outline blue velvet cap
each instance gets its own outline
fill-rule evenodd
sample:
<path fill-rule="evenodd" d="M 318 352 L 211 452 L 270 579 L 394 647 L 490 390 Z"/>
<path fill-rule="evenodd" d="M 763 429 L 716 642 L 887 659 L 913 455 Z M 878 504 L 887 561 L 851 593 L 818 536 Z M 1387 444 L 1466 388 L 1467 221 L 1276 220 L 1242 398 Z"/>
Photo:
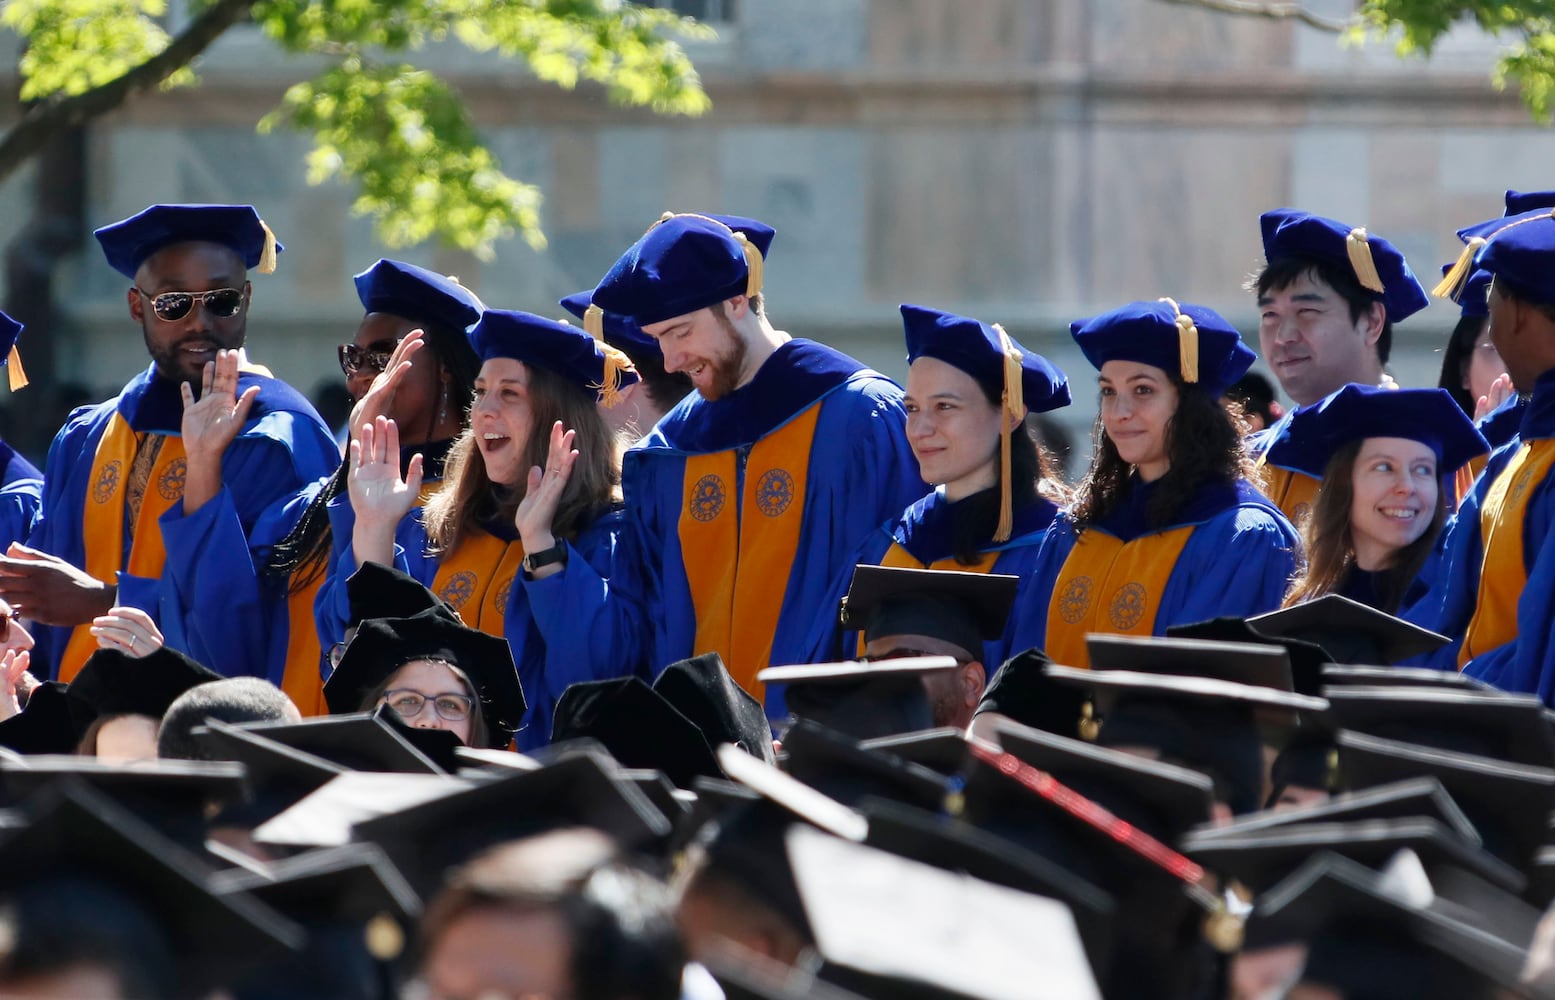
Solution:
<path fill-rule="evenodd" d="M 591 337 L 580 328 L 525 312 L 487 309 L 469 333 L 472 345 L 483 362 L 495 358 L 511 358 L 552 371 L 585 391 L 599 394 L 601 402 L 613 406 L 615 392 L 640 380 L 624 355 Z"/>
<path fill-rule="evenodd" d="M 667 213 L 616 261 L 593 292 L 592 304 L 607 312 L 630 317 L 641 326 L 656 323 L 710 306 L 738 295 L 754 294 L 762 289 L 762 264 L 775 231 L 761 223 L 738 217 Z"/>
<path fill-rule="evenodd" d="M 631 356 L 647 356 L 662 359 L 662 351 L 655 339 L 642 332 L 641 327 L 629 316 L 611 312 L 602 312 L 603 337 L 606 342 Z M 593 296 L 593 289 L 587 289 L 559 299 L 559 304 L 570 313 L 581 320 L 585 318 Z"/>
<path fill-rule="evenodd" d="M 1363 287 L 1384 304 L 1388 319 L 1396 323 L 1426 307 L 1430 303 L 1425 291 L 1409 267 L 1402 253 L 1386 240 L 1340 222 L 1292 209 L 1279 209 L 1263 214 L 1260 219 L 1264 252 L 1269 265 L 1284 260 L 1322 260 L 1349 269 Z"/>
<path fill-rule="evenodd" d="M 1486 441 L 1447 391 L 1439 388 L 1393 389 L 1350 383 L 1320 401 L 1295 410 L 1280 437 L 1268 449 L 1267 460 L 1271 464 L 1321 478 L 1333 454 L 1352 441 L 1375 437 L 1393 437 L 1419 441 L 1437 454 L 1439 474 L 1448 474 L 1490 449 Z"/>
<path fill-rule="evenodd" d="M 1489 229 L 1489 222 L 1459 232 L 1468 234 L 1465 255 L 1474 248 L 1473 266 L 1492 275 L 1497 285 L 1505 285 L 1520 298 L 1541 305 L 1555 305 L 1555 209 L 1546 208 L 1494 221 L 1497 227 Z M 1451 274 L 1442 285 L 1450 282 Z"/>
<path fill-rule="evenodd" d="M 1020 353 L 1021 379 L 1025 407 L 1032 412 L 1045 412 L 1067 406 L 1072 399 L 1065 374 L 1041 356 L 1024 348 L 992 325 L 970 318 L 911 304 L 901 304 L 900 311 L 903 319 L 909 364 L 921 357 L 935 358 L 966 372 L 983 385 L 992 389 L 996 400 L 1002 391 L 1005 359 L 1003 344 L 1005 338 Z"/>
<path fill-rule="evenodd" d="M 385 313 L 455 332 L 465 332 L 479 320 L 485 308 L 480 299 L 455 279 L 408 263 L 382 258 L 373 266 L 353 278 L 363 308 L 369 313 Z"/>
<path fill-rule="evenodd" d="M 1488 316 L 1488 293 L 1492 278 L 1490 272 L 1476 268 L 1455 297 L 1460 309 L 1460 315 L 1465 318 L 1484 318 Z M 1454 265 L 1448 264 L 1442 266 L 1444 278 L 1450 273 Z"/>
<path fill-rule="evenodd" d="M 1544 191 L 1524 192 L 1508 189 L 1504 193 L 1505 216 L 1509 217 L 1544 208 L 1555 208 L 1555 191 Z"/>
<path fill-rule="evenodd" d="M 229 247 L 243 259 L 245 266 L 268 274 L 275 268 L 275 255 L 284 249 L 251 205 L 157 204 L 129 218 L 98 229 L 94 232 L 111 267 L 133 280 L 138 268 L 148 257 L 167 246 L 188 242 L 209 242 Z"/>
<path fill-rule="evenodd" d="M 1071 323 L 1071 333 L 1089 362 L 1099 370 L 1107 361 L 1124 360 L 1153 365 L 1218 397 L 1250 368 L 1257 355 L 1242 343 L 1239 332 L 1215 311 L 1207 307 L 1185 303 L 1178 307 L 1170 300 L 1134 302 L 1110 312 Z M 1185 370 L 1190 341 L 1196 341 L 1197 379 L 1190 378 L 1191 372 Z M 1178 319 L 1179 313 L 1189 321 L 1194 332 L 1188 335 Z"/>

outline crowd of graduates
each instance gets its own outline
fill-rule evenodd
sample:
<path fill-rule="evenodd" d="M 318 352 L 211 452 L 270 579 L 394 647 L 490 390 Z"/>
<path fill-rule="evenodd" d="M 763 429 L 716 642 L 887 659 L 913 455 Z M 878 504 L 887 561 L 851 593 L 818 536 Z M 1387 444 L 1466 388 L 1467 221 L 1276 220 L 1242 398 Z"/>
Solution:
<path fill-rule="evenodd" d="M 1463 250 L 1430 291 L 1462 307 L 1436 388 L 1398 387 L 1386 370 L 1395 327 L 1430 301 L 1401 252 L 1364 228 L 1286 208 L 1260 218 L 1265 261 L 1245 286 L 1260 312 L 1256 350 L 1215 310 L 1162 296 L 1075 321 L 1069 330 L 1095 377 L 1097 416 L 1089 469 L 1067 482 L 1031 424 L 1089 391 L 993 322 L 904 303 L 905 385 L 773 324 L 762 285 L 777 233 L 753 218 L 666 212 L 589 289 L 560 300 L 568 321 L 490 306 L 452 277 L 382 259 L 354 278 L 365 316 L 337 357 L 354 401 L 344 449 L 304 397 L 249 358 L 245 321 L 284 248 L 251 206 L 160 204 L 95 232 L 151 359 L 114 399 L 73 412 L 39 470 L 5 447 L 0 504 L 0 925 L 0 996 L 633 1000 L 793 997 L 1232 1000 L 1555 997 L 1555 541 L 1555 193 L 1507 192 L 1505 215 L 1460 230 Z M 25 388 L 15 323 L 0 318 L 12 390 Z M 1249 372 L 1260 355 L 1292 407 Z"/>

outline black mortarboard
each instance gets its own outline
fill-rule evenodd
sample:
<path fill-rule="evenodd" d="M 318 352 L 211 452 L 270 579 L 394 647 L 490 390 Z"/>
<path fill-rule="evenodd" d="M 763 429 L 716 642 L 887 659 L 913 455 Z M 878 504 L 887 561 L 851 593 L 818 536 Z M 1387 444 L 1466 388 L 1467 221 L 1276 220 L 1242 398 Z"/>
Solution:
<path fill-rule="evenodd" d="M 989 681 L 974 714 L 997 713 L 1023 725 L 1067 736 L 1079 735 L 1081 722 L 1088 700 L 1085 691 L 1054 682 L 1046 675 L 1046 668 L 1054 663 L 1040 648 L 1031 648 L 1015 655 L 1000 666 Z"/>
<path fill-rule="evenodd" d="M 790 775 L 846 805 L 855 806 L 867 796 L 883 798 L 934 811 L 942 809 L 948 788 L 945 777 L 929 769 L 882 751 L 865 749 L 852 739 L 805 719 L 799 719 L 785 734 L 783 747 L 786 757 L 784 768 Z"/>
<path fill-rule="evenodd" d="M 1219 791 L 1235 813 L 1246 814 L 1261 808 L 1264 779 L 1260 718 L 1288 725 L 1298 711 L 1321 711 L 1327 704 L 1321 700 L 1263 687 L 1209 678 L 1150 674 L 1133 671 L 1092 671 L 1050 666 L 1047 673 L 1053 680 L 1093 690 L 1106 718 L 1098 740 L 1111 747 L 1147 747 L 1157 752 L 1162 760 L 1208 774 L 1221 784 Z"/>
<path fill-rule="evenodd" d="M 378 618 L 409 618 L 428 611 L 436 611 L 452 621 L 463 623 L 457 612 L 422 583 L 405 572 L 386 564 L 370 561 L 362 564 L 347 578 L 346 584 L 351 626 L 359 626 L 363 620 Z"/>
<path fill-rule="evenodd" d="M 1439 689 L 1393 687 L 1333 686 L 1324 690 L 1335 726 L 1391 739 L 1539 767 L 1555 767 L 1555 735 L 1538 696 Z"/>
<path fill-rule="evenodd" d="M 904 658 L 870 663 L 850 662 L 765 668 L 757 675 L 762 684 L 785 684 L 784 696 L 787 709 L 796 717 L 809 719 L 859 739 L 865 739 L 927 729 L 933 726 L 932 709 L 922 679 L 925 675 L 957 668 L 956 659 L 946 656 Z"/>
<path fill-rule="evenodd" d="M 1245 618 L 1223 616 L 1196 623 L 1168 626 L 1166 636 L 1175 638 L 1212 640 L 1226 642 L 1276 645 L 1284 649 L 1289 659 L 1293 691 L 1298 693 L 1315 696 L 1320 694 L 1322 672 L 1325 664 L 1329 664 L 1333 658 L 1318 644 L 1290 637 L 1267 635 L 1251 627 Z"/>
<path fill-rule="evenodd" d="M 1450 642 L 1448 638 L 1338 594 L 1328 594 L 1311 601 L 1250 618 L 1247 623 L 1257 631 L 1273 636 L 1296 638 L 1322 646 L 1338 663 L 1371 664 L 1391 664 L 1437 649 Z"/>
<path fill-rule="evenodd" d="M 349 771 L 338 776 L 254 830 L 251 835 L 257 843 L 287 849 L 337 846 L 351 842 L 355 824 L 440 798 L 473 785 L 470 780 L 441 774 L 364 772 Z"/>
<path fill-rule="evenodd" d="M 859 807 L 869 824 L 865 844 L 919 862 L 1009 888 L 1061 900 L 1071 909 L 1094 968 L 1104 968 L 1110 953 L 1116 904 L 1111 894 L 1048 858 L 1028 851 L 1012 841 L 984 831 L 968 823 L 890 801 L 871 798 Z"/>
<path fill-rule="evenodd" d="M 404 738 L 398 731 L 372 712 L 309 718 L 299 722 L 246 724 L 240 727 L 265 738 L 306 752 L 352 770 L 415 773 L 443 773 L 439 767 Z"/>
<path fill-rule="evenodd" d="M 522 722 L 526 704 L 509 644 L 503 637 L 491 635 L 453 621 L 442 609 L 431 609 L 405 618 L 367 619 L 361 623 L 323 689 L 331 713 L 360 712 L 369 694 L 408 662 L 421 659 L 445 660 L 462 670 L 475 688 L 492 747 L 507 747 Z"/>
<path fill-rule="evenodd" d="M 496 843 L 566 827 L 585 826 L 602 830 L 628 850 L 670 835 L 670 823 L 609 758 L 591 753 L 572 753 L 543 768 L 488 780 L 411 807 L 355 824 L 353 838 L 380 843 L 413 885 L 422 891 L 436 885 L 446 869 L 462 862 Z"/>
<path fill-rule="evenodd" d="M 1262 812 L 1237 819 L 1228 824 L 1206 827 L 1201 832 L 1208 834 L 1230 831 L 1249 833 L 1270 828 L 1301 823 L 1354 823 L 1422 818 L 1435 820 L 1465 843 L 1478 846 L 1481 842 L 1479 833 L 1435 777 L 1418 777 L 1338 795 L 1314 805 Z"/>
<path fill-rule="evenodd" d="M 1350 822 L 1307 822 L 1283 824 L 1250 831 L 1234 827 L 1202 830 L 1186 837 L 1181 844 L 1181 851 L 1208 869 L 1237 880 L 1257 894 L 1267 891 L 1319 852 L 1328 850 L 1367 866 L 1380 868 L 1400 850 L 1413 850 L 1429 871 L 1441 867 L 1463 868 L 1509 891 L 1519 891 L 1525 883 L 1521 873 L 1430 817 L 1408 817 L 1403 819 Z"/>
<path fill-rule="evenodd" d="M 1383 1000 L 1412 1000 L 1422 997 L 1489 998 L 1495 985 L 1515 986 L 1525 957 L 1522 950 L 1480 929 L 1446 915 L 1424 898 L 1411 899 L 1414 890 L 1395 885 L 1397 863 L 1386 872 L 1378 872 L 1327 852 L 1313 858 L 1260 900 L 1247 924 L 1248 943 L 1264 947 L 1296 941 L 1308 943 L 1307 960 L 1299 982 L 1327 986 L 1344 996 Z"/>
<path fill-rule="evenodd" d="M 636 769 L 624 768 L 620 773 L 624 779 L 634 784 L 670 824 L 673 833 L 687 817 L 696 799 L 695 793 L 677 787 L 663 772 L 653 769 Z"/>
<path fill-rule="evenodd" d="M 965 769 L 967 754 L 967 737 L 962 731 L 953 727 L 943 727 L 934 729 L 862 741 L 859 745 L 866 749 L 886 752 L 903 760 L 926 767 L 944 776 L 958 775 Z"/>
<path fill-rule="evenodd" d="M 106 796 L 78 782 L 67 781 L 37 794 L 26 806 L 29 822 L 0 836 L 8 855 L 17 861 L 0 870 L 0 895 L 13 906 L 24 926 L 28 919 L 28 898 L 46 898 L 57 901 L 83 886 L 107 888 L 164 934 L 175 962 L 176 997 L 203 997 L 216 988 L 232 985 L 248 970 L 285 956 L 302 943 L 300 930 L 264 905 L 246 897 L 220 897 L 212 893 L 202 864 Z"/>
<path fill-rule="evenodd" d="M 1546 835 L 1546 820 L 1555 801 L 1555 770 L 1520 765 L 1475 755 L 1456 753 L 1342 730 L 1338 735 L 1341 771 L 1346 787 L 1360 789 L 1419 775 L 1432 775 L 1438 778 L 1479 832 L 1487 850 L 1521 870 L 1531 864 Z"/>
<path fill-rule="evenodd" d="M 465 745 L 453 731 L 441 728 L 414 726 L 408 723 L 388 704 L 377 706 L 373 713 L 374 717 L 386 725 L 445 773 L 456 773 L 463 764 L 458 753 Z"/>
<path fill-rule="evenodd" d="M 135 714 L 160 720 L 172 703 L 187 690 L 200 684 L 222 679 L 220 675 L 167 645 L 145 656 L 135 657 L 116 649 L 99 648 L 90 655 L 67 689 L 68 705 L 79 729 L 84 730 L 96 717 Z"/>
<path fill-rule="evenodd" d="M 1085 636 L 1091 670 L 1102 671 L 1119 670 L 1217 679 L 1288 692 L 1294 691 L 1289 655 L 1278 645 L 1149 636 L 1134 636 L 1094 633 Z"/>
<path fill-rule="evenodd" d="M 1322 671 L 1323 685 L 1343 685 L 1415 687 L 1434 687 L 1448 689 L 1483 691 L 1492 690 L 1490 686 L 1479 680 L 1459 672 L 1424 668 L 1411 668 L 1391 666 L 1372 666 L 1341 664 L 1327 664 Z"/>
<path fill-rule="evenodd" d="M 551 738 L 557 743 L 592 736 L 624 767 L 660 769 L 677 785 L 688 788 L 695 776 L 721 776 L 713 749 L 696 726 L 639 677 L 625 677 L 607 680 L 581 682 L 570 685 L 557 700 Z"/>
<path fill-rule="evenodd" d="M 652 688 L 678 711 L 698 727 L 709 746 L 716 747 L 724 743 L 731 743 L 748 753 L 770 762 L 773 758 L 771 725 L 760 702 L 742 688 L 731 676 L 718 653 L 713 652 L 671 663 L 663 669 L 653 681 Z"/>
<path fill-rule="evenodd" d="M 1021 726 L 1006 724 L 996 728 L 1000 748 L 1053 777 L 1060 783 L 1165 843 L 1174 843 L 1185 831 L 1210 819 L 1214 796 L 1213 780 L 1199 772 Z"/>
<path fill-rule="evenodd" d="M 237 763 L 173 760 L 151 760 L 112 765 L 87 756 L 31 756 L 20 762 L 0 761 L 0 786 L 6 803 L 21 802 L 41 789 L 69 780 L 88 785 L 187 850 L 199 853 L 205 840 L 207 814 L 210 808 L 244 799 L 244 768 Z"/>
<path fill-rule="evenodd" d="M 237 870 L 217 874 L 212 881 L 219 895 L 242 894 L 254 898 L 306 928 L 308 940 L 304 951 L 293 959 L 268 967 L 261 975 L 248 979 L 240 993 L 243 998 L 316 996 L 342 1000 L 381 1000 L 391 995 L 388 973 L 382 967 L 400 960 L 422 909 L 417 895 L 375 844 L 355 844 L 342 847 L 320 849 L 268 864 L 261 872 Z"/>
<path fill-rule="evenodd" d="M 855 810 L 770 764 L 751 758 L 736 757 L 737 750 L 719 748 L 719 758 L 730 778 L 759 795 L 766 802 L 776 805 L 792 816 L 836 835 L 862 841 L 867 826 Z"/>
<path fill-rule="evenodd" d="M 842 986 L 902 999 L 980 997 L 986 1000 L 1099 999 L 1101 995 L 1070 912 L 1062 903 L 958 875 L 800 826 L 787 831 L 788 853 L 818 952 L 826 964 L 819 977 Z"/>
<path fill-rule="evenodd" d="M 253 730 L 234 726 L 212 719 L 191 733 L 211 760 L 236 761 L 244 764 L 251 800 L 247 805 L 223 813 L 213 824 L 255 827 L 294 804 L 345 771 L 345 767 L 291 746 L 266 738 Z"/>
<path fill-rule="evenodd" d="M 32 691 L 22 712 L 0 722 L 0 747 L 22 755 L 45 754 L 74 754 L 83 734 L 83 729 L 78 726 L 70 705 L 65 684 L 50 681 L 42 683 Z"/>
<path fill-rule="evenodd" d="M 499 750 L 488 748 L 474 748 L 461 746 L 456 749 L 456 757 L 460 771 L 472 770 L 535 770 L 542 764 L 531 756 L 508 750 Z"/>
<path fill-rule="evenodd" d="M 895 567 L 861 564 L 855 568 L 849 590 L 840 607 L 840 627 L 863 632 L 866 641 L 893 635 L 925 635 L 950 643 L 981 661 L 984 641 L 1001 637 L 1020 581 L 1014 576 L 994 574 Z"/>

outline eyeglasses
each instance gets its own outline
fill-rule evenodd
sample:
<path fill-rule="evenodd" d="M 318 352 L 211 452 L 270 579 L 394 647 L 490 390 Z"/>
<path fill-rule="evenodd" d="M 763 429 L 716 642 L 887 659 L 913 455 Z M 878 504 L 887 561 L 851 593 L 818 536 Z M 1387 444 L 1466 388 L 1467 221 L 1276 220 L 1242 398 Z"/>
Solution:
<path fill-rule="evenodd" d="M 244 290 L 240 288 L 222 288 L 202 292 L 184 291 L 171 291 L 153 295 L 136 286 L 136 291 L 150 302 L 154 313 L 159 319 L 169 322 L 180 320 L 189 314 L 197 300 L 209 315 L 215 318 L 229 318 L 235 316 L 243 306 Z"/>
<path fill-rule="evenodd" d="M 430 702 L 437 715 L 446 721 L 455 722 L 463 721 L 469 718 L 473 707 L 473 699 L 466 695 L 446 694 L 431 696 L 409 689 L 392 689 L 384 693 L 382 701 L 403 718 L 409 719 L 420 715 Z"/>
<path fill-rule="evenodd" d="M 14 610 L 7 610 L 0 613 L 0 645 L 9 640 L 13 623 L 19 616 Z"/>
<path fill-rule="evenodd" d="M 343 657 L 348 644 L 347 641 L 338 641 L 331 646 L 327 652 L 327 661 L 331 671 L 338 667 Z"/>
<path fill-rule="evenodd" d="M 363 348 L 354 344 L 339 344 L 336 351 L 342 372 L 348 377 L 355 377 L 363 368 L 376 374 L 386 370 L 397 342 L 393 341 L 380 341 Z"/>

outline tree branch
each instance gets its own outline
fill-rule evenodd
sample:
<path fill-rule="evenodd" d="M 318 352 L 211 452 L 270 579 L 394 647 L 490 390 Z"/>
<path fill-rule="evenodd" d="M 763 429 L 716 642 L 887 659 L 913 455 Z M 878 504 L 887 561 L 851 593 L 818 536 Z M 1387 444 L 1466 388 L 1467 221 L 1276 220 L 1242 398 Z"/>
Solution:
<path fill-rule="evenodd" d="M 1308 10 L 1299 2 L 1287 2 L 1283 0 L 1162 0 L 1166 2 L 1205 8 L 1217 12 L 1260 17 L 1281 20 L 1294 20 L 1322 31 L 1338 34 L 1347 30 L 1350 25 L 1347 20 L 1327 17 Z"/>
<path fill-rule="evenodd" d="M 217 0 L 173 39 L 163 51 L 111 81 L 75 96 L 53 95 L 30 104 L 17 122 L 0 140 L 0 183 L 4 180 L 62 129 L 83 124 L 117 108 L 134 96 L 160 84 L 175 72 L 193 61 L 230 27 L 247 16 L 258 0 Z"/>

